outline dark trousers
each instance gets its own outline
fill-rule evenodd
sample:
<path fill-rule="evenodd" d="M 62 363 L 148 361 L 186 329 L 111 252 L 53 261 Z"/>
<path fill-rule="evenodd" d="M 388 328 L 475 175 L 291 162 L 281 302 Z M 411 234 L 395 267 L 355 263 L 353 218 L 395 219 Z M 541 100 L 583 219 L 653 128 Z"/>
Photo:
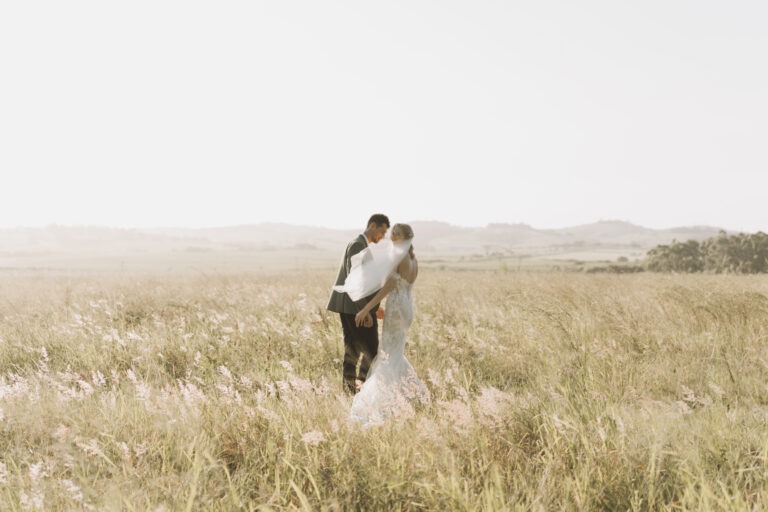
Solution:
<path fill-rule="evenodd" d="M 343 365 L 343 384 L 345 389 L 354 394 L 356 390 L 355 379 L 365 382 L 371 363 L 378 350 L 378 323 L 375 314 L 373 314 L 373 327 L 356 327 L 355 322 L 355 315 L 340 313 L 343 332 L 345 351 Z M 357 367 L 359 362 L 359 373 Z"/>

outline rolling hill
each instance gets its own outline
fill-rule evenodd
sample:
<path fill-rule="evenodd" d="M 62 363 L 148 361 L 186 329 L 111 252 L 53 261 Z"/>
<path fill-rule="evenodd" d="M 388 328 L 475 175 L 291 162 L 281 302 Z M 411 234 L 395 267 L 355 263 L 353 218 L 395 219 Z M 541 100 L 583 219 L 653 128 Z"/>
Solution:
<path fill-rule="evenodd" d="M 86 253 L 99 255 L 141 253 L 231 251 L 251 252 L 280 250 L 327 251 L 339 252 L 358 231 L 274 223 L 195 229 L 175 228 L 123 229 L 94 226 L 51 226 L 39 228 L 0 229 L 0 258 L 40 257 L 45 255 Z M 548 255 L 567 254 L 576 251 L 598 251 L 643 253 L 653 247 L 673 240 L 704 239 L 715 235 L 721 230 L 715 227 L 701 226 L 656 230 L 621 221 L 605 221 L 559 229 L 538 229 L 525 224 L 490 224 L 484 227 L 462 227 L 435 221 L 412 221 L 416 235 L 414 246 L 424 253 L 477 255 L 522 253 Z"/>

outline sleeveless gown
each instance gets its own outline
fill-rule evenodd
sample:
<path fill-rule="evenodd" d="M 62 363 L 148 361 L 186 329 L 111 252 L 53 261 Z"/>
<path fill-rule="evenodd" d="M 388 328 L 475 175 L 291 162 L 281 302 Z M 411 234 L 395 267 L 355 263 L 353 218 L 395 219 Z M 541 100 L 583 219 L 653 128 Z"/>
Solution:
<path fill-rule="evenodd" d="M 381 424 L 388 418 L 410 416 L 414 413 L 413 402 L 429 402 L 429 393 L 404 354 L 408 330 L 414 318 L 412 294 L 412 284 L 395 272 L 395 285 L 387 297 L 381 338 L 378 352 L 372 363 L 366 380 L 358 393 L 354 396 L 350 413 L 351 419 L 360 423 L 363 428 Z"/>

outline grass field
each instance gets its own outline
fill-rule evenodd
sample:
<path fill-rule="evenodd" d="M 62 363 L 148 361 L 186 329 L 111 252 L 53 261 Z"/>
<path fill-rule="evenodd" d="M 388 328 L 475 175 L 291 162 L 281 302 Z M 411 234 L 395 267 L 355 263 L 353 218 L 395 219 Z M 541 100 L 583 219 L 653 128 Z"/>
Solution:
<path fill-rule="evenodd" d="M 363 432 L 345 420 L 351 399 L 341 393 L 341 329 L 337 318 L 323 311 L 336 267 L 325 269 L 182 274 L 65 274 L 4 272 L 0 281 L 0 510 L 760 510 L 768 507 L 768 277 L 628 275 L 624 276 L 494 270 L 466 272 L 425 268 L 415 288 L 416 315 L 405 352 L 431 392 L 433 402 L 412 416 Z"/>

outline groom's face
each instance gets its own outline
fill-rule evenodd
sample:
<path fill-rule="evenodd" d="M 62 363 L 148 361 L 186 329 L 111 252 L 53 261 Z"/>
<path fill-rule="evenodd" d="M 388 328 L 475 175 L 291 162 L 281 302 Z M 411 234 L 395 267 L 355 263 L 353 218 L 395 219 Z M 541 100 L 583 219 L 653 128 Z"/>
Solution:
<path fill-rule="evenodd" d="M 371 238 L 372 243 L 378 243 L 382 239 L 383 239 L 386 234 L 388 227 L 386 224 L 378 225 L 371 223 L 371 227 L 373 227 Z"/>

